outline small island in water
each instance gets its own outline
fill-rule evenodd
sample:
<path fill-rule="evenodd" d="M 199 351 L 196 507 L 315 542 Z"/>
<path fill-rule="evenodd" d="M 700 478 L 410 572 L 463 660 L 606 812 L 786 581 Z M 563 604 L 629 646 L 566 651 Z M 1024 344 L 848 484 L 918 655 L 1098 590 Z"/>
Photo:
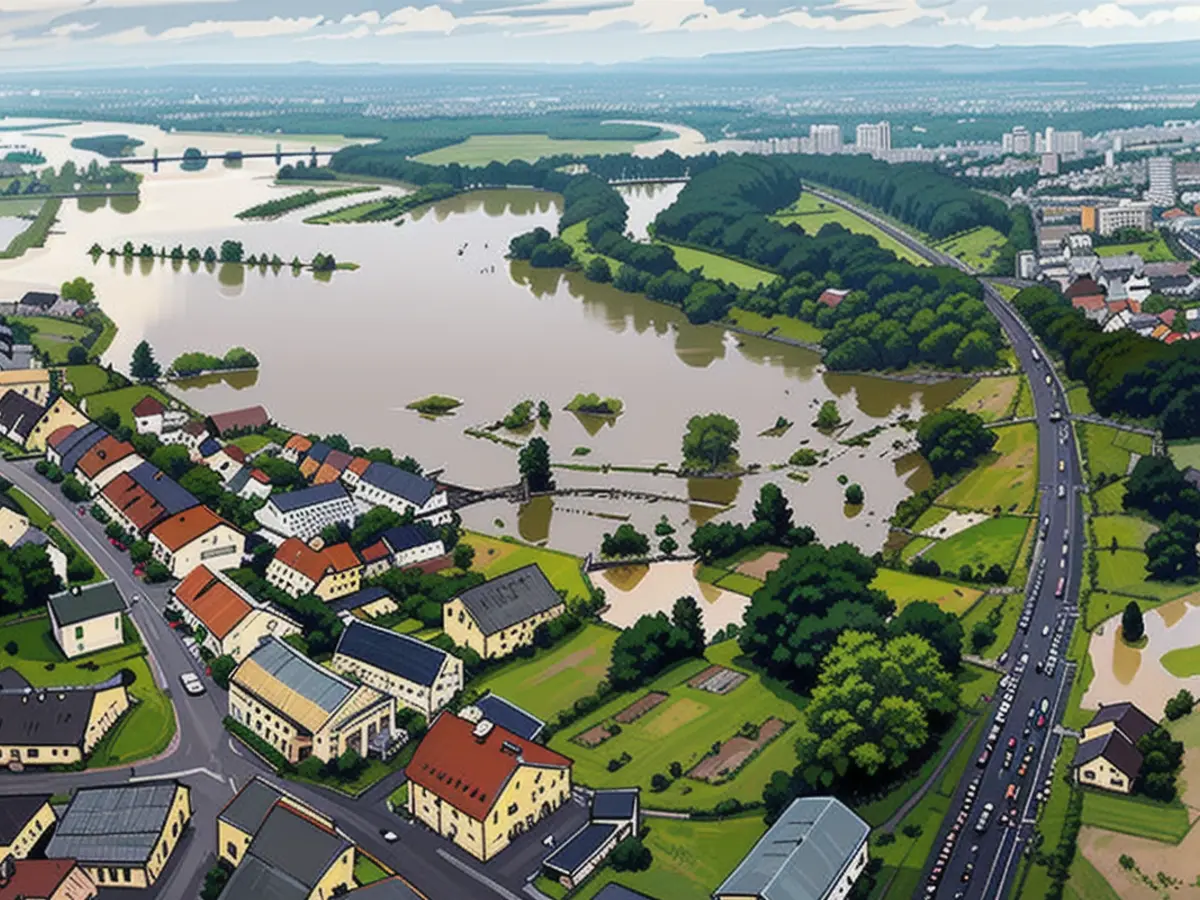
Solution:
<path fill-rule="evenodd" d="M 434 416 L 449 415 L 458 407 L 462 405 L 463 401 L 448 396 L 435 394 L 413 401 L 406 405 L 407 409 L 413 410 L 425 415 Z"/>
<path fill-rule="evenodd" d="M 578 393 L 566 407 L 567 411 L 603 416 L 617 417 L 623 412 L 623 402 L 617 398 L 602 398 L 596 393 Z"/>

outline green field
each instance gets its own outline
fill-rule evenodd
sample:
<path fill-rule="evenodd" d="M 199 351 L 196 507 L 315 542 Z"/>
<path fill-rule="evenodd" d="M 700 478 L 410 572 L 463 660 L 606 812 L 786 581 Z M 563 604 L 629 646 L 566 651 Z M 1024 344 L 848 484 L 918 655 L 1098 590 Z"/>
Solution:
<path fill-rule="evenodd" d="M 938 563 L 944 573 L 955 577 L 963 565 L 969 565 L 974 569 L 982 566 L 985 570 L 993 564 L 998 564 L 1008 573 L 1014 565 L 1028 530 L 1034 527 L 1033 519 L 1015 516 L 1002 516 L 984 521 L 941 541 L 922 555 L 922 559 L 931 560 Z"/>
<path fill-rule="evenodd" d="M 898 613 L 911 602 L 924 601 L 935 603 L 944 610 L 957 615 L 965 613 L 982 596 L 980 591 L 956 585 L 940 580 L 891 569 L 880 568 L 871 587 L 885 591 L 896 603 Z"/>
<path fill-rule="evenodd" d="M 1021 379 L 1017 376 L 978 378 L 971 387 L 951 403 L 951 407 L 977 414 L 986 422 L 991 422 L 1008 417 L 1019 392 Z"/>
<path fill-rule="evenodd" d="M 736 641 L 725 641 L 707 649 L 707 660 L 690 660 L 668 671 L 648 686 L 619 696 L 588 716 L 554 735 L 550 742 L 551 748 L 575 760 L 574 777 L 578 783 L 597 788 L 640 785 L 645 805 L 669 810 L 692 807 L 709 808 L 725 799 L 756 800 L 773 771 L 795 767 L 794 738 L 786 731 L 769 743 L 731 778 L 718 785 L 688 778 L 685 773 L 709 753 L 714 742 L 732 738 L 744 722 L 760 725 L 772 716 L 792 724 L 800 719 L 803 700 L 780 685 L 771 683 L 736 660 L 739 652 Z M 669 694 L 668 699 L 596 747 L 588 748 L 571 739 L 597 725 L 611 721 L 614 715 L 654 689 Z M 751 676 L 728 694 L 717 695 L 687 686 L 687 680 L 707 668 L 710 663 L 737 669 Z M 680 762 L 685 774 L 660 793 L 649 790 L 653 774 L 668 775 L 671 762 Z M 612 773 L 607 764 L 627 752 L 633 759 Z"/>
<path fill-rule="evenodd" d="M 1095 552 L 1098 568 L 1096 582 L 1098 589 L 1103 592 L 1124 594 L 1164 601 L 1195 592 L 1195 586 L 1173 582 L 1148 580 L 1145 565 L 1148 557 L 1140 551 L 1120 549 L 1113 553 L 1107 550 Z"/>
<path fill-rule="evenodd" d="M 746 596 L 751 596 L 763 586 L 763 582 L 751 577 L 735 572 L 728 572 L 712 582 L 718 588 Z"/>
<path fill-rule="evenodd" d="M 1069 871 L 1068 880 L 1063 893 L 1064 900 L 1121 900 L 1120 896 L 1081 852 L 1076 854 Z"/>
<path fill-rule="evenodd" d="M 948 517 L 953 511 L 947 508 L 934 505 L 921 514 L 910 529 L 915 532 L 922 532 L 938 524 Z"/>
<path fill-rule="evenodd" d="M 916 265 L 927 265 L 925 260 L 871 223 L 842 207 L 820 199 L 813 194 L 805 193 L 794 203 L 770 217 L 784 225 L 799 224 L 807 234 L 814 235 L 826 224 L 837 223 L 853 233 L 869 235 L 875 239 L 881 248 L 891 251 L 900 259 L 907 260 Z"/>
<path fill-rule="evenodd" d="M 1042 806 L 1037 829 L 1043 838 L 1041 845 L 1049 850 L 1057 847 L 1065 822 L 1070 793 L 1065 780 L 1078 743 L 1074 738 L 1065 738 L 1054 764 L 1053 787 L 1048 801 Z M 1031 865 L 1022 862 L 1022 867 L 1027 873 L 1020 883 L 1022 887 L 1019 897 L 1023 900 L 1043 900 L 1047 895 L 1051 882 L 1046 866 L 1039 862 Z"/>
<path fill-rule="evenodd" d="M 936 249 L 955 257 L 975 269 L 984 271 L 989 270 L 998 251 L 1004 247 L 1007 240 L 1005 236 L 991 226 L 981 226 L 951 237 L 934 245 Z"/>
<path fill-rule="evenodd" d="M 994 289 L 1000 294 L 1003 299 L 1010 301 L 1019 293 L 1019 289 L 1007 284 L 996 282 L 989 282 Z"/>
<path fill-rule="evenodd" d="M 1178 843 L 1187 833 L 1190 827 L 1188 809 L 1181 803 L 1167 804 L 1153 801 L 1143 797 L 1119 795 L 1099 790 L 1085 789 L 1082 819 L 1084 824 L 1108 830 L 1170 843 Z"/>
<path fill-rule="evenodd" d="M 91 333 L 91 329 L 77 322 L 46 316 L 34 316 L 32 317 L 12 317 L 12 321 L 28 326 L 33 332 L 31 340 L 35 348 L 46 355 L 52 364 L 61 364 L 66 362 L 69 349 L 74 346 L 84 337 Z"/>
<path fill-rule="evenodd" d="M 901 562 L 908 563 L 926 548 L 937 542 L 932 538 L 917 536 L 904 545 L 901 551 Z"/>
<path fill-rule="evenodd" d="M 95 419 L 107 409 L 111 409 L 117 412 L 123 425 L 134 427 L 133 407 L 148 395 L 152 396 L 165 406 L 172 406 L 175 402 L 158 388 L 145 385 L 137 385 L 110 391 L 88 395 L 86 399 L 86 407 L 85 411 L 90 418 Z"/>
<path fill-rule="evenodd" d="M 1068 389 L 1067 394 L 1068 408 L 1072 413 L 1085 415 L 1094 414 L 1095 411 L 1090 399 L 1086 386 L 1081 385 Z"/>
<path fill-rule="evenodd" d="M 255 453 L 272 442 L 269 436 L 261 434 L 248 434 L 234 439 L 229 442 L 242 449 L 246 454 L 251 454 Z"/>
<path fill-rule="evenodd" d="M 472 566 L 472 570 L 481 572 L 488 580 L 530 564 L 537 564 L 556 589 L 566 590 L 569 598 L 588 599 L 591 595 L 591 588 L 582 570 L 583 560 L 578 557 L 558 551 L 542 548 L 471 532 L 466 532 L 462 541 L 475 548 L 476 554 Z"/>
<path fill-rule="evenodd" d="M 1106 593 L 1102 591 L 1092 591 L 1088 597 L 1087 606 L 1083 621 L 1084 628 L 1090 632 L 1104 622 L 1113 617 L 1120 614 L 1131 600 L 1137 603 L 1143 613 L 1159 605 L 1161 601 L 1145 598 L 1138 598 Z"/>
<path fill-rule="evenodd" d="M 1027 512 L 1033 508 L 1037 486 L 1037 427 L 1032 422 L 995 428 L 999 439 L 992 453 L 958 483 L 937 499 L 940 505 L 991 513 L 997 506 L 1007 512 Z"/>
<path fill-rule="evenodd" d="M 736 326 L 755 332 L 803 342 L 816 344 L 820 342 L 825 332 L 814 325 L 799 319 L 783 315 L 764 316 L 750 311 L 734 308 L 729 311 L 726 318 Z"/>
<path fill-rule="evenodd" d="M 432 165 L 448 165 L 454 163 L 466 166 L 483 166 L 492 161 L 506 163 L 517 159 L 533 162 L 543 157 L 559 155 L 605 155 L 629 153 L 642 141 L 585 139 L 553 139 L 544 134 L 510 134 L 506 135 L 473 135 L 464 141 L 419 155 L 414 159 Z"/>
<path fill-rule="evenodd" d="M 1160 658 L 1160 662 L 1167 671 L 1178 678 L 1188 678 L 1200 674 L 1200 645 L 1186 648 L 1180 648 L 1169 651 Z"/>
<path fill-rule="evenodd" d="M 1008 648 L 1017 629 L 1022 608 L 1020 595 L 1007 597 L 995 593 L 984 596 L 962 619 L 961 623 L 964 630 L 963 650 L 967 653 L 974 652 L 970 643 L 971 632 L 976 623 L 985 621 L 996 608 L 1001 608 L 1001 619 L 993 642 L 979 651 L 979 655 L 986 659 L 994 659 Z"/>
<path fill-rule="evenodd" d="M 110 375 L 108 371 L 98 365 L 92 364 L 81 365 L 64 367 L 66 379 L 73 387 L 73 392 L 80 397 L 105 391 L 115 389 L 123 383 L 118 381 L 119 376 Z"/>
<path fill-rule="evenodd" d="M 1142 257 L 1144 262 L 1166 262 L 1175 261 L 1176 257 L 1161 236 L 1156 235 L 1153 239 L 1136 243 L 1101 246 L 1096 247 L 1095 251 L 1098 256 L 1109 257 L 1135 253 Z"/>
<path fill-rule="evenodd" d="M 0 668 L 13 667 L 34 686 L 84 685 L 101 683 L 125 669 L 133 673 L 135 679 L 129 689 L 131 701 L 138 700 L 96 747 L 88 761 L 89 767 L 99 768 L 126 764 L 156 755 L 166 748 L 175 732 L 176 724 L 171 702 L 154 682 L 143 645 L 132 642 L 71 660 L 65 658 L 51 636 L 48 618 L 38 619 L 4 626 L 4 640 L 17 643 L 18 653 L 13 657 L 0 647 Z M 93 672 L 81 667 L 92 662 L 99 667 Z M 126 624 L 127 636 L 133 627 Z"/>
<path fill-rule="evenodd" d="M 361 853 L 357 853 L 354 861 L 353 872 L 355 881 L 359 886 L 370 884 L 387 878 L 388 874 L 370 858 Z"/>
<path fill-rule="evenodd" d="M 1151 454 L 1151 438 L 1147 435 L 1137 434 L 1091 423 L 1077 423 L 1077 431 L 1085 449 L 1091 478 L 1095 479 L 1105 472 L 1109 478 L 1125 476 L 1129 469 L 1132 453 L 1142 456 Z"/>
<path fill-rule="evenodd" d="M 1200 468 L 1200 441 L 1181 441 L 1168 444 L 1168 452 L 1175 465 L 1180 468 L 1192 467 Z"/>
<path fill-rule="evenodd" d="M 548 651 L 540 651 L 531 659 L 517 659 L 488 673 L 471 686 L 481 691 L 491 690 L 543 719 L 550 719 L 582 697 L 591 695 L 607 674 L 612 648 L 619 632 L 614 628 L 588 623 L 569 639 Z"/>
<path fill-rule="evenodd" d="M 54 518 L 44 509 L 29 497 L 14 486 L 10 486 L 6 492 L 7 496 L 17 504 L 32 526 L 44 531 L 46 527 L 54 522 Z"/>
<path fill-rule="evenodd" d="M 386 199 L 378 199 L 349 205 L 313 215 L 302 220 L 304 224 L 322 225 L 358 222 L 365 216 L 390 206 L 390 201 Z"/>
<path fill-rule="evenodd" d="M 771 282 L 778 276 L 773 272 L 712 252 L 663 242 L 672 248 L 678 265 L 686 272 L 699 268 L 705 277 L 714 280 L 723 280 L 737 287 L 751 289 Z"/>
<path fill-rule="evenodd" d="M 1107 486 L 1090 494 L 1097 514 L 1117 514 L 1124 511 L 1123 500 L 1127 490 L 1124 482 L 1118 482 Z"/>
<path fill-rule="evenodd" d="M 1125 515 L 1105 515 L 1093 517 L 1092 522 L 1094 530 L 1096 551 L 1100 554 L 1109 552 L 1115 538 L 1117 548 L 1143 550 L 1147 538 L 1158 530 L 1157 526 L 1141 518 Z"/>
<path fill-rule="evenodd" d="M 767 829 L 759 812 L 718 821 L 694 821 L 653 818 L 644 820 L 649 830 L 644 842 L 654 856 L 650 868 L 643 872 L 617 872 L 606 865 L 572 895 L 572 900 L 589 900 L 608 884 L 614 882 L 653 897 L 674 900 L 708 900 L 712 893 L 733 870 Z"/>

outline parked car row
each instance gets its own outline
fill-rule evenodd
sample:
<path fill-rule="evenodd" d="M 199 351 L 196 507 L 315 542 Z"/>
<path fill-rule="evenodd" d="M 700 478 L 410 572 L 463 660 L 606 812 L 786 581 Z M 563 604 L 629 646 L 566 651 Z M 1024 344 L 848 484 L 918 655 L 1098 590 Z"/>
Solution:
<path fill-rule="evenodd" d="M 968 786 L 962 803 L 954 821 L 943 843 L 926 884 L 925 897 L 931 897 L 936 893 L 944 875 L 956 843 L 961 836 L 980 788 L 981 778 L 977 776 Z M 971 847 L 972 861 L 967 864 L 961 879 L 963 883 L 968 882 L 974 869 L 974 857 L 979 851 L 978 844 Z M 994 804 L 988 803 L 983 806 L 982 818 L 990 816 Z"/>

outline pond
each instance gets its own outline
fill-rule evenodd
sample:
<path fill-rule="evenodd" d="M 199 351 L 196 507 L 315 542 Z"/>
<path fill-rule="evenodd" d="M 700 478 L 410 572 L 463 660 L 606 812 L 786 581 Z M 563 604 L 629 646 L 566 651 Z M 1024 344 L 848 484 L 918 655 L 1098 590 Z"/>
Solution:
<path fill-rule="evenodd" d="M 360 198 L 343 198 L 265 222 L 234 219 L 242 208 L 303 188 L 274 186 L 272 160 L 248 160 L 237 169 L 214 164 L 195 174 L 164 165 L 159 173 L 146 172 L 140 200 L 67 201 L 46 248 L 0 264 L 0 290 L 9 295 L 83 274 L 95 281 L 101 305 L 121 328 L 106 360 L 126 371 L 134 345 L 146 338 L 164 366 L 185 350 L 221 353 L 238 344 L 259 355 L 260 373 L 204 381 L 181 390 L 184 400 L 205 413 L 262 402 L 278 422 L 303 432 L 344 433 L 353 443 L 386 445 L 413 456 L 454 484 L 492 488 L 517 481 L 515 449 L 465 433 L 498 421 L 521 399 L 545 400 L 554 412 L 549 427 L 500 436 L 514 443 L 542 433 L 556 462 L 586 466 L 677 467 L 686 421 L 693 415 L 722 411 L 741 423 L 740 461 L 761 466 L 758 475 L 717 481 L 622 471 L 556 470 L 559 487 L 636 491 L 640 499 L 564 496 L 519 510 L 500 500 L 467 509 L 463 517 L 472 528 L 517 535 L 582 554 L 598 549 L 600 536 L 627 519 L 646 531 L 665 514 L 685 547 L 693 525 L 723 513 L 745 521 L 763 483 L 775 480 L 790 496 L 798 522 L 813 522 L 825 541 L 852 540 L 871 552 L 887 537 L 886 520 L 898 500 L 928 482 L 929 473 L 896 418 L 944 405 L 963 388 L 959 381 L 926 387 L 860 376 L 826 376 L 814 352 L 709 326 L 692 326 L 680 311 L 559 270 L 538 270 L 503 258 L 511 236 L 537 226 L 554 229 L 561 210 L 558 196 L 526 190 L 488 191 L 455 197 L 395 223 L 306 226 L 304 217 Z M 311 273 L 173 264 L 167 260 L 88 258 L 90 245 L 218 246 L 224 238 L 242 241 L 248 253 L 310 258 L 319 250 L 362 267 L 318 278 Z M 865 448 L 847 448 L 810 425 L 825 399 L 835 399 L 849 425 L 840 438 L 887 425 Z M 678 184 L 627 190 L 631 227 L 640 232 L 678 193 Z M 575 415 L 562 409 L 580 391 L 621 398 L 626 411 L 615 421 Z M 223 149 L 274 146 L 275 138 L 168 135 L 159 151 L 193 145 Z M 806 470 L 807 483 L 775 470 L 801 445 L 830 452 L 825 465 Z M 432 420 L 405 409 L 406 403 L 437 392 L 463 400 L 454 415 Z M 839 474 L 863 486 L 867 500 L 862 510 L 844 508 Z M 781 437 L 761 436 L 781 415 L 796 424 Z M 137 132 L 138 126 L 78 126 L 82 133 Z M 49 157 L 67 142 L 44 139 Z M 159 143 L 147 133 L 146 153 Z M 37 131 L 22 138 L 38 146 Z"/>

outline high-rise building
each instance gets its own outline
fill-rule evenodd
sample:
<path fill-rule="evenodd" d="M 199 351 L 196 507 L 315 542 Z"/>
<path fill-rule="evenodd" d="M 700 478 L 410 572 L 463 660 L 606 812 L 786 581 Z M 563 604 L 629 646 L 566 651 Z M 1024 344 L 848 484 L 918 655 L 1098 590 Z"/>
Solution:
<path fill-rule="evenodd" d="M 886 121 L 873 124 L 859 124 L 856 129 L 856 147 L 861 152 L 886 151 L 892 148 L 890 123 Z"/>
<path fill-rule="evenodd" d="M 1033 151 L 1033 143 L 1031 134 L 1025 126 L 1016 126 L 1010 131 L 1002 136 L 1002 152 L 1006 154 L 1027 155 Z"/>
<path fill-rule="evenodd" d="M 1134 228 L 1148 232 L 1152 226 L 1152 208 L 1150 203 L 1135 203 L 1124 199 L 1117 206 L 1099 208 L 1098 213 L 1098 230 L 1101 235 L 1107 236 L 1122 228 Z"/>
<path fill-rule="evenodd" d="M 843 148 L 841 127 L 837 125 L 823 124 L 810 126 L 810 136 L 813 146 L 813 152 L 820 154 L 827 154 L 840 153 Z"/>
<path fill-rule="evenodd" d="M 1053 152 L 1062 155 L 1077 155 L 1083 153 L 1083 133 L 1079 131 L 1055 131 L 1048 128 L 1047 132 L 1048 152 Z"/>
<path fill-rule="evenodd" d="M 1105 152 L 1105 167 L 1109 169 L 1115 168 L 1115 150 L 1110 149 Z"/>
<path fill-rule="evenodd" d="M 1177 192 L 1175 164 L 1174 159 L 1169 156 L 1152 158 L 1148 161 L 1149 175 L 1149 188 L 1145 196 L 1146 200 L 1156 206 L 1169 206 L 1175 203 Z"/>

